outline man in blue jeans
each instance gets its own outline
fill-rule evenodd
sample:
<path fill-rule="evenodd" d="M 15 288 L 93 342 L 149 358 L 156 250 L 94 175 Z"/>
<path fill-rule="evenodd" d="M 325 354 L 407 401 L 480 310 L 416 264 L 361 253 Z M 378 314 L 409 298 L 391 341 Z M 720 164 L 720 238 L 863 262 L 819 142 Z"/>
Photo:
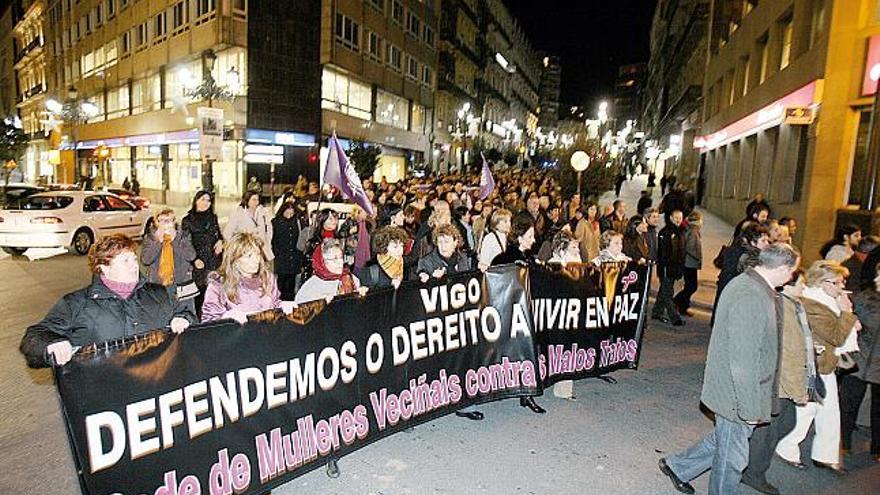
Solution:
<path fill-rule="evenodd" d="M 695 493 L 689 482 L 710 468 L 709 494 L 725 495 L 738 492 L 742 473 L 748 464 L 749 452 L 749 439 L 755 426 L 770 421 L 778 394 L 778 372 L 782 321 L 781 296 L 774 290 L 788 281 L 799 264 L 800 258 L 796 249 L 784 244 L 775 244 L 761 251 L 758 265 L 733 279 L 721 295 L 708 349 L 701 399 L 702 403 L 715 413 L 715 426 L 712 432 L 683 452 L 659 461 L 660 470 L 671 480 L 675 489 L 683 493 Z"/>

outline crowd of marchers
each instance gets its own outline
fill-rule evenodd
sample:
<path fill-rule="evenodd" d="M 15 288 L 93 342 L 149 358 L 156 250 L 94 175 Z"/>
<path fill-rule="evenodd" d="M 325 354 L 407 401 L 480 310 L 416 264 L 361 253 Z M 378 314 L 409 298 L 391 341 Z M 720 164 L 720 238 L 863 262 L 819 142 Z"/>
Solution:
<path fill-rule="evenodd" d="M 79 346 L 129 336 L 165 326 L 179 333 L 193 323 L 229 319 L 244 323 L 250 314 L 278 308 L 288 311 L 301 304 L 379 289 L 396 289 L 404 281 L 422 282 L 504 263 L 595 263 L 629 261 L 655 264 L 659 285 L 651 317 L 672 326 L 684 325 L 704 262 L 701 237 L 702 217 L 689 190 L 668 181 L 669 191 L 655 207 L 651 190 L 644 191 L 634 210 L 620 199 L 604 205 L 576 194 L 565 195 L 555 172 L 519 170 L 496 172 L 494 191 L 481 194 L 479 174 L 406 179 L 396 183 L 362 181 L 371 208 L 346 204 L 337 189 L 300 179 L 275 202 L 267 202 L 253 180 L 239 203 L 220 221 L 210 191 L 196 192 L 189 212 L 180 220 L 171 209 L 159 210 L 141 244 L 120 235 L 96 241 L 87 259 L 94 275 L 90 286 L 62 297 L 43 320 L 27 328 L 20 347 L 31 366 L 64 365 Z M 777 493 L 764 476 L 773 454 L 798 469 L 807 467 L 800 461 L 798 447 L 814 422 L 813 461 L 817 466 L 845 473 L 841 453 L 849 451 L 856 412 L 868 385 L 880 382 L 880 367 L 873 337 L 880 322 L 876 274 L 880 255 L 877 239 L 848 226 L 823 251 L 824 260 L 801 272 L 799 252 L 789 245 L 797 225 L 793 218 L 772 219 L 770 206 L 756 196 L 728 245 L 713 259 L 720 272 L 702 400 L 715 414 L 715 428 L 702 442 L 683 454 L 661 460 L 661 469 L 681 492 L 694 492 L 688 481 L 712 467 L 714 492 L 723 493 L 741 480 L 766 493 Z M 554 385 L 554 395 L 575 400 L 571 381 Z M 880 433 L 875 430 L 871 450 L 875 460 L 880 459 Z M 546 412 L 532 397 L 519 403 L 536 413 Z M 475 421 L 484 418 L 479 410 L 461 410 L 456 414 Z M 880 411 L 880 390 L 875 388 L 872 417 L 875 421 Z M 334 460 L 329 461 L 329 474 L 339 474 Z"/>
<path fill-rule="evenodd" d="M 695 493 L 690 481 L 710 469 L 709 493 L 738 493 L 740 482 L 769 495 L 781 493 L 765 476 L 774 457 L 789 469 L 809 470 L 801 457 L 801 446 L 812 426 L 815 432 L 809 449 L 812 466 L 842 476 L 847 473 L 845 458 L 862 454 L 853 450 L 857 415 L 869 385 L 871 389 L 870 421 L 871 425 L 870 457 L 874 463 L 880 463 L 880 347 L 876 338 L 880 323 L 880 238 L 863 235 L 859 227 L 846 224 L 816 253 L 820 259 L 801 269 L 801 254 L 790 243 L 798 225 L 794 218 L 773 219 L 771 206 L 758 194 L 747 206 L 745 218 L 736 225 L 730 242 L 712 260 L 720 268 L 701 401 L 714 415 L 714 429 L 688 450 L 660 460 L 660 468 L 680 493 Z"/>

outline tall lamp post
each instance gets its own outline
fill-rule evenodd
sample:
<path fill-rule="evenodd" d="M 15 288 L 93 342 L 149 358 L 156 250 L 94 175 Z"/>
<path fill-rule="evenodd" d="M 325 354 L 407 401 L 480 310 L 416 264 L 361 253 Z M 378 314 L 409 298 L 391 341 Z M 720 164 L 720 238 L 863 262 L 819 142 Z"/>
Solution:
<path fill-rule="evenodd" d="M 47 99 L 46 106 L 50 119 L 48 122 L 52 124 L 62 124 L 70 126 L 73 153 L 74 155 L 74 168 L 75 180 L 79 181 L 82 175 L 79 164 L 77 147 L 78 139 L 78 127 L 97 115 L 100 111 L 96 105 L 88 101 L 78 102 L 78 93 L 74 86 L 69 86 L 67 92 L 67 97 L 62 103 L 55 99 Z M 90 178 L 91 173 L 87 174 Z"/>
<path fill-rule="evenodd" d="M 213 108 L 213 100 L 228 101 L 233 101 L 238 91 L 240 83 L 239 74 L 234 66 L 227 71 L 227 75 L 230 85 L 221 85 L 217 83 L 212 74 L 217 57 L 213 50 L 209 49 L 202 52 L 202 81 L 196 84 L 184 85 L 184 96 L 189 97 L 194 101 L 207 100 L 209 108 Z M 213 159 L 204 159 L 204 150 L 199 150 L 202 157 L 202 189 L 208 191 L 213 191 Z M 185 81 L 191 78 L 191 74 L 187 77 L 188 70 L 184 69 L 181 72 L 181 78 Z"/>
<path fill-rule="evenodd" d="M 579 198 L 581 195 L 581 178 L 582 172 L 588 168 L 590 163 L 590 158 L 588 154 L 582 150 L 578 150 L 573 153 L 570 159 L 571 166 L 577 173 L 577 193 Z"/>

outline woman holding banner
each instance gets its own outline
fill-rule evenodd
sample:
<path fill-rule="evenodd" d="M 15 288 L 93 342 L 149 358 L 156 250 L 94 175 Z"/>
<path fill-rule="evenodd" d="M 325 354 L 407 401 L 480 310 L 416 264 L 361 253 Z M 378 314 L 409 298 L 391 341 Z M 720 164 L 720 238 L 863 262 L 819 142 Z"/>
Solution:
<path fill-rule="evenodd" d="M 93 245 L 87 258 L 93 275 L 92 283 L 87 287 L 66 295 L 51 309 L 44 319 L 28 328 L 20 344 L 20 349 L 31 367 L 47 367 L 53 363 L 60 366 L 68 362 L 73 354 L 73 347 L 114 340 L 170 326 L 174 333 L 180 333 L 197 320 L 190 302 L 179 302 L 161 285 L 149 283 L 140 276 L 136 242 L 123 234 L 105 237 Z"/>
<path fill-rule="evenodd" d="M 262 239 L 252 233 L 239 233 L 228 240 L 223 260 L 217 271 L 209 274 L 207 291 L 202 309 L 202 322 L 231 318 L 242 324 L 247 323 L 247 315 L 280 307 L 280 295 L 275 275 L 271 272 Z"/>
<path fill-rule="evenodd" d="M 581 263 L 580 248 L 580 242 L 569 232 L 565 230 L 561 230 L 555 235 L 551 241 L 552 256 L 547 263 L 548 265 L 555 264 L 563 267 L 571 263 Z M 564 380 L 555 384 L 553 390 L 554 396 L 573 401 L 576 400 L 573 390 L 573 380 Z"/>
<path fill-rule="evenodd" d="M 514 263 L 520 263 L 531 264 L 535 261 L 529 253 L 535 242 L 535 233 L 534 222 L 529 215 L 518 215 L 513 218 L 507 243 L 507 249 L 492 260 L 492 266 Z M 540 406 L 535 402 L 533 397 L 520 397 L 520 406 L 529 408 L 532 412 L 540 414 L 546 413 L 546 410 Z"/>
<path fill-rule="evenodd" d="M 367 287 L 361 287 L 359 279 L 351 273 L 344 263 L 342 243 L 337 239 L 327 237 L 314 252 L 312 256 L 312 269 L 315 274 L 303 283 L 294 300 L 295 305 L 322 299 L 330 300 L 336 296 L 349 294 L 356 291 L 363 295 L 367 292 Z"/>

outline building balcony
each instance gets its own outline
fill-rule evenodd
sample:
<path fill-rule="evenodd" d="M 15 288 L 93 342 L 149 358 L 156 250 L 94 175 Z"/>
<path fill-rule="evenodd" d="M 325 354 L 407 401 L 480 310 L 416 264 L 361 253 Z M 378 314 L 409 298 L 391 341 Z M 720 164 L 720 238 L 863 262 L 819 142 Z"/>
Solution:
<path fill-rule="evenodd" d="M 38 84 L 22 93 L 19 98 L 19 102 L 22 103 L 26 102 L 29 99 L 35 96 L 40 94 L 45 93 L 46 89 L 43 84 Z"/>
<path fill-rule="evenodd" d="M 42 37 L 37 36 L 30 43 L 18 51 L 15 58 L 15 63 L 17 63 L 27 56 L 31 52 L 37 49 L 42 47 L 44 43 Z"/>

